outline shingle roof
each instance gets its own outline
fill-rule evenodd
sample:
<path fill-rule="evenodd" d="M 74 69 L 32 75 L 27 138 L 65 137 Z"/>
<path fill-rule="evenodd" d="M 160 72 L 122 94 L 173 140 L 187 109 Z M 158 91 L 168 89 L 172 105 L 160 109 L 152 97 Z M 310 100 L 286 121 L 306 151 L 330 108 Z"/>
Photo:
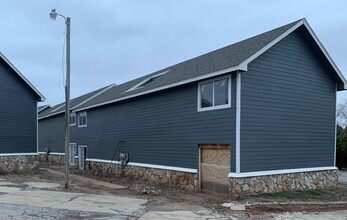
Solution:
<path fill-rule="evenodd" d="M 8 59 L 0 52 L 0 59 L 4 60 L 22 80 L 26 83 L 39 98 L 39 101 L 45 101 L 45 97 L 32 85 L 29 81 Z"/>
<path fill-rule="evenodd" d="M 196 78 L 203 75 L 234 67 L 234 70 L 239 69 L 239 65 L 248 58 L 250 57 L 298 23 L 300 20 L 299 20 L 256 36 L 247 39 L 211 52 L 183 62 L 163 69 L 139 78 L 133 80 L 117 86 L 111 89 L 94 99 L 78 107 L 78 109 L 84 109 L 95 106 L 101 105 L 129 97 L 158 88 Z M 167 70 L 169 70 L 167 73 L 157 78 L 152 82 L 141 88 L 127 92 L 125 91 L 144 80 L 152 76 Z"/>
<path fill-rule="evenodd" d="M 78 97 L 70 100 L 70 109 L 72 110 L 76 108 L 84 103 L 89 101 L 111 88 L 115 86 L 115 84 L 110 84 L 112 85 L 107 86 L 91 92 Z M 60 114 L 65 112 L 65 102 L 63 102 L 52 107 L 48 110 L 42 112 L 40 113 L 39 111 L 39 115 L 38 118 L 41 119 L 55 115 Z"/>
<path fill-rule="evenodd" d="M 302 19 L 283 26 L 228 46 L 180 63 L 163 69 L 139 78 L 130 81 L 117 86 L 113 86 L 99 95 L 73 108 L 74 111 L 80 111 L 86 109 L 92 108 L 150 93 L 196 81 L 236 71 L 247 71 L 248 64 L 289 34 L 301 27 L 306 31 L 320 52 L 323 58 L 325 58 L 339 84 L 338 90 L 346 89 L 347 83 L 342 74 L 334 63 L 329 55 L 308 24 L 305 19 Z"/>
<path fill-rule="evenodd" d="M 48 105 L 41 105 L 43 106 L 38 106 L 38 113 L 43 112 L 41 111 L 46 110 L 50 108 L 52 106 Z"/>

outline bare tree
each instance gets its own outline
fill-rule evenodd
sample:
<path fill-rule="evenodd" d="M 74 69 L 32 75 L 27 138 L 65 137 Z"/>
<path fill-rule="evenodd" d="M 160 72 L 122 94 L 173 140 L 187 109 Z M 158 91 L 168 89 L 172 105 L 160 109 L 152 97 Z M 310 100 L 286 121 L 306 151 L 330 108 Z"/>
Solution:
<path fill-rule="evenodd" d="M 337 104 L 336 114 L 337 120 L 337 124 L 343 127 L 346 127 L 347 123 L 347 100 L 342 101 L 341 103 Z"/>

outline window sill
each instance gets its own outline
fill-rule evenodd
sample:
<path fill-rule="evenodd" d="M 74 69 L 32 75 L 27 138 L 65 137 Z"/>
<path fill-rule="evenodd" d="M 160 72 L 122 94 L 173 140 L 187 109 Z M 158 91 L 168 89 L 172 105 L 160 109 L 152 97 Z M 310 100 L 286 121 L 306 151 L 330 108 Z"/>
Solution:
<path fill-rule="evenodd" d="M 231 104 L 226 104 L 228 105 L 223 105 L 208 107 L 203 108 L 199 107 L 198 108 L 198 112 L 210 111 L 214 110 L 223 109 L 230 108 L 231 106 Z"/>

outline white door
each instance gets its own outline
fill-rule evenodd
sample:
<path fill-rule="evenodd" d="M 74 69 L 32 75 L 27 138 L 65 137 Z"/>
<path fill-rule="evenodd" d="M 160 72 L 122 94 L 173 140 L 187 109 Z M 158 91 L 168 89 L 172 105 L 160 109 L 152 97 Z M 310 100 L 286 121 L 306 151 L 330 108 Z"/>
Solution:
<path fill-rule="evenodd" d="M 74 166 L 77 164 L 75 164 L 76 148 L 76 143 L 70 143 L 69 146 L 69 162 L 70 166 Z"/>
<path fill-rule="evenodd" d="M 79 169 L 81 170 L 85 170 L 85 164 L 86 150 L 86 146 L 79 146 L 78 150 L 79 164 Z"/>

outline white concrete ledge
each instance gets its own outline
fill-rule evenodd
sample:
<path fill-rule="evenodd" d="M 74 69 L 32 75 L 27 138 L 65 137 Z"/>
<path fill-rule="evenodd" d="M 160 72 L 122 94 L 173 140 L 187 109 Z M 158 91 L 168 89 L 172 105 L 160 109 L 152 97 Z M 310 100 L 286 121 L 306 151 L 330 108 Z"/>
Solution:
<path fill-rule="evenodd" d="M 264 171 L 251 172 L 237 173 L 229 173 L 228 177 L 238 178 L 247 177 L 261 176 L 270 175 L 285 174 L 294 173 L 307 172 L 318 171 L 333 170 L 337 170 L 337 168 L 333 166 L 329 167 L 319 167 L 309 168 L 291 169 L 276 170 Z"/>
<path fill-rule="evenodd" d="M 0 158 L 2 156 L 36 156 L 40 154 L 38 153 L 8 153 L 6 154 L 0 154 Z"/>
<path fill-rule="evenodd" d="M 196 169 L 187 168 L 168 166 L 158 165 L 141 163 L 131 162 L 130 161 L 127 165 L 131 166 L 135 166 L 142 167 L 159 169 L 170 170 L 183 172 L 192 173 L 198 173 L 198 170 Z M 105 163 L 109 163 L 120 164 L 120 161 L 115 161 L 98 159 L 88 158 L 87 157 L 86 161 L 97 162 Z"/>

